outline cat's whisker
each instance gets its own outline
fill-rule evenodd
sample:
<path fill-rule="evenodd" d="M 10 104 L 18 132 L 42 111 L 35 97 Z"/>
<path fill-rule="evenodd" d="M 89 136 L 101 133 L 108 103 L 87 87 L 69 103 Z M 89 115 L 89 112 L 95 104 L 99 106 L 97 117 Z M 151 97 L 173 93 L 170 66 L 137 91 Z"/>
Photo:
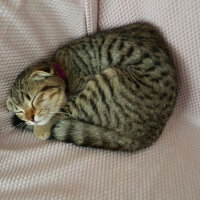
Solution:
<path fill-rule="evenodd" d="M 9 113 L 0 113 L 0 116 L 6 117 L 10 117 L 12 115 Z"/>
<path fill-rule="evenodd" d="M 23 130 L 26 128 L 27 124 L 23 122 L 20 123 L 14 126 L 12 126 L 20 132 L 20 130 Z M 25 130 L 25 131 L 26 131 L 27 130 Z"/>
<path fill-rule="evenodd" d="M 25 126 L 25 124 L 23 124 L 18 127 L 19 130 L 23 130 Z"/>
<path fill-rule="evenodd" d="M 20 128 L 24 123 L 23 122 L 18 124 L 12 127 L 16 128 Z"/>
<path fill-rule="evenodd" d="M 23 133 L 25 125 L 26 124 L 24 124 L 20 126 L 20 131 L 21 129 Z"/>

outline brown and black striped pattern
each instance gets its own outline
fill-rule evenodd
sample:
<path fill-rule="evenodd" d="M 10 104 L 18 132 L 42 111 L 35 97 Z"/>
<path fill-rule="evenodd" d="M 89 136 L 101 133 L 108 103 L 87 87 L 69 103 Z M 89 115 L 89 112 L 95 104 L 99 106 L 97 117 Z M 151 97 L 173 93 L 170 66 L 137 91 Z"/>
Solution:
<path fill-rule="evenodd" d="M 165 124 L 172 112 L 176 98 L 176 86 L 175 69 L 169 57 L 168 51 L 159 33 L 150 25 L 143 23 L 137 23 L 135 24 L 91 35 L 72 42 L 68 45 L 57 52 L 55 56 L 55 60 L 66 69 L 69 79 L 69 85 L 70 93 L 72 94 L 78 91 L 74 96 L 68 98 L 66 105 L 62 110 L 67 113 L 68 118 L 61 121 L 52 129 L 52 136 L 56 139 L 74 143 L 78 145 L 96 147 L 108 149 L 123 150 L 131 151 L 143 148 L 148 146 L 159 137 Z"/>
<path fill-rule="evenodd" d="M 160 135 L 173 110 L 175 104 L 177 92 L 175 69 L 172 63 L 166 46 L 162 38 L 156 29 L 151 25 L 144 23 L 136 23 L 134 24 L 98 33 L 78 39 L 59 49 L 54 56 L 54 61 L 58 63 L 68 76 L 68 82 L 69 96 L 60 106 L 59 111 L 52 117 L 57 120 L 50 120 L 51 134 L 51 138 L 84 146 L 115 150 L 133 151 L 150 146 Z M 43 91 L 51 86 L 44 84 Z M 25 79 L 23 74 L 20 79 Z"/>

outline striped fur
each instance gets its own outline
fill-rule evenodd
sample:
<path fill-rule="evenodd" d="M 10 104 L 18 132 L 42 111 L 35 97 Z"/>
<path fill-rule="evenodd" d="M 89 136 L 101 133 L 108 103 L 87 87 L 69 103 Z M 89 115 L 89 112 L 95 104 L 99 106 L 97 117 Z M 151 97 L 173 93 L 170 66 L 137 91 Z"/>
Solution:
<path fill-rule="evenodd" d="M 175 69 L 172 63 L 167 49 L 161 36 L 153 26 L 143 23 L 136 23 L 134 24 L 98 33 L 73 41 L 56 52 L 54 59 L 62 68 L 67 73 L 68 81 L 69 95 L 67 99 L 62 105 L 59 112 L 53 118 L 57 119 L 51 121 L 51 137 L 60 140 L 73 143 L 77 145 L 95 147 L 107 149 L 133 151 L 150 146 L 160 135 L 173 110 L 175 104 L 177 92 Z"/>

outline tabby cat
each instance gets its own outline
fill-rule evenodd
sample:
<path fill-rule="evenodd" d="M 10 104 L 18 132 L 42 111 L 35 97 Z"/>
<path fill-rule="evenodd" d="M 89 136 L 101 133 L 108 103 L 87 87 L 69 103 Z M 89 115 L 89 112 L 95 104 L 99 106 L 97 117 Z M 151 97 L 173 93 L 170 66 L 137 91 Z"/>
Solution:
<path fill-rule="evenodd" d="M 35 136 L 43 140 L 52 138 L 82 146 L 94 147 L 114 150 L 133 151 L 150 146 L 160 135 L 173 110 L 175 104 L 177 92 L 175 69 L 170 58 L 167 48 L 162 38 L 156 29 L 152 26 L 148 24 L 139 22 L 134 24 L 118 28 L 97 33 L 71 42 L 56 52 L 52 62 L 39 63 L 24 70 L 16 79 L 10 91 L 6 102 L 8 110 L 13 111 L 22 120 L 28 125 L 33 127 Z M 65 73 L 68 81 L 64 81 L 59 74 L 59 70 Z M 55 64 L 61 68 L 57 71 L 54 66 Z M 67 88 L 67 94 L 64 92 Z"/>

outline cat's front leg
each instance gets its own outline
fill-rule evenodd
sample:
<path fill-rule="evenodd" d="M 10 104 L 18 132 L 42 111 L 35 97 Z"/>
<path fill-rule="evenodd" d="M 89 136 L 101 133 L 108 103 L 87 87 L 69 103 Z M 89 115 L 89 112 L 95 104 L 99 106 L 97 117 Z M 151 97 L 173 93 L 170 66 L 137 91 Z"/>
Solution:
<path fill-rule="evenodd" d="M 48 140 L 50 138 L 51 134 L 51 129 L 54 125 L 55 124 L 62 119 L 62 117 L 60 114 L 59 116 L 57 115 L 53 117 L 52 118 L 47 124 L 43 125 L 36 125 L 35 124 L 34 129 L 33 131 L 36 137 L 41 140 Z"/>
<path fill-rule="evenodd" d="M 34 128 L 34 133 L 37 138 L 41 140 L 46 140 L 50 138 L 51 133 L 51 129 L 52 125 L 51 123 L 48 123 L 44 125 L 35 125 Z"/>

